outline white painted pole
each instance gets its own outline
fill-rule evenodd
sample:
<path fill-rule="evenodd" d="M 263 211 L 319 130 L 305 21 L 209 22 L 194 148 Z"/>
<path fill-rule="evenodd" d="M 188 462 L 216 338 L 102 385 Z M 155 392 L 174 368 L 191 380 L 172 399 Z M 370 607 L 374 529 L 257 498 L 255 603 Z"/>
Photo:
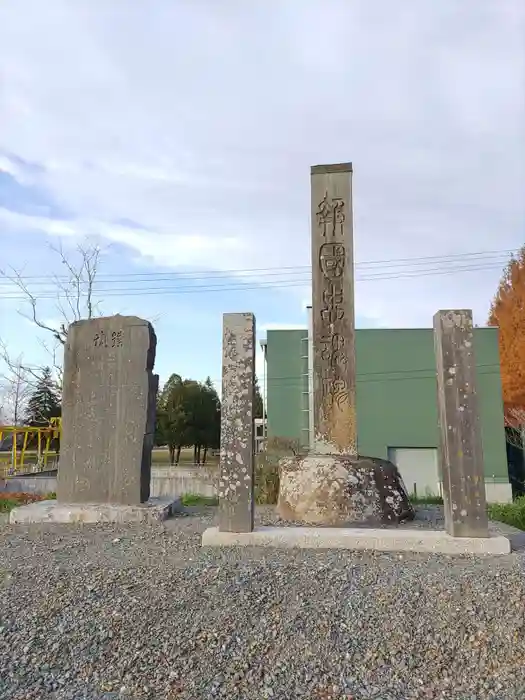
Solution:
<path fill-rule="evenodd" d="M 308 352 L 308 410 L 309 440 L 309 447 L 312 452 L 314 448 L 314 411 L 313 376 L 313 361 L 314 357 L 313 348 L 313 317 L 312 306 L 307 306 L 308 322 L 308 340 L 307 344 Z"/>

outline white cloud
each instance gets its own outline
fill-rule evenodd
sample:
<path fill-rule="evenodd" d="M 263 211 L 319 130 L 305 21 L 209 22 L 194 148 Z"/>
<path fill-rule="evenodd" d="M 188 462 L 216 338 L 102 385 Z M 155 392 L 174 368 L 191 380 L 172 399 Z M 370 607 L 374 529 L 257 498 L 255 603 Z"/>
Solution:
<path fill-rule="evenodd" d="M 0 6 L 0 31 L 2 83 L 0 95 L 0 149 L 44 167 L 37 181 L 76 220 L 67 223 L 43 218 L 26 221 L 2 210 L 1 222 L 19 235 L 32 226 L 51 236 L 92 233 L 122 244 L 155 265 L 238 269 L 309 265 L 309 166 L 315 163 L 354 160 L 356 258 L 358 262 L 518 247 L 523 242 L 525 174 L 525 106 L 523 97 L 525 13 L 523 1 L 443 0 L 439 3 L 325 0 L 180 3 L 164 0 L 126 4 L 117 0 L 21 1 Z M 500 274 L 497 269 L 447 277 L 365 281 L 357 283 L 356 312 L 383 325 L 428 325 L 437 307 L 471 306 L 482 321 Z M 303 286 L 289 289 L 298 306 L 308 295 Z M 12 163 L 2 163 L 16 179 L 25 177 Z M 137 223 L 141 228 L 115 224 L 123 218 Z"/>
<path fill-rule="evenodd" d="M 0 171 L 9 174 L 20 182 L 25 183 L 26 179 L 22 168 L 6 155 L 0 153 Z"/>
<path fill-rule="evenodd" d="M 231 269 L 231 255 L 243 250 L 243 241 L 233 236 L 220 238 L 195 233 L 177 234 L 166 232 L 138 229 L 94 220 L 84 219 L 65 221 L 42 217 L 35 217 L 10 211 L 0 207 L 0 222 L 8 229 L 20 233 L 38 230 L 52 237 L 90 237 L 124 245 L 159 266 L 185 267 L 209 267 Z"/>

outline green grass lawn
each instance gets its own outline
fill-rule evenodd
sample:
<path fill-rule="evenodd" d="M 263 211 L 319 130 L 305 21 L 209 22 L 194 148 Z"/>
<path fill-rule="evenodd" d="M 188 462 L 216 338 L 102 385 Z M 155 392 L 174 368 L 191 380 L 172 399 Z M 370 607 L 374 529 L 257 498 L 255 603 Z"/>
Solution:
<path fill-rule="evenodd" d="M 409 497 L 410 502 L 414 505 L 424 504 L 429 505 L 443 505 L 443 501 L 442 497 L 437 495 L 416 496 L 412 493 Z"/>
<path fill-rule="evenodd" d="M 185 506 L 218 506 L 218 497 L 208 497 L 190 493 L 182 496 L 182 504 Z"/>
<path fill-rule="evenodd" d="M 162 465 L 169 465 L 169 449 L 164 449 L 156 448 L 153 451 L 152 460 L 153 466 Z M 194 455 L 193 448 L 185 448 L 181 450 L 179 465 L 188 465 L 194 463 Z M 208 452 L 206 462 L 206 466 L 213 466 L 218 464 L 219 460 L 219 456 L 213 456 L 209 450 Z"/>
<path fill-rule="evenodd" d="M 525 530 L 525 497 L 523 496 L 516 499 L 511 503 L 507 504 L 489 504 L 488 511 L 490 519 L 502 522 L 517 528 L 521 530 Z"/>
<path fill-rule="evenodd" d="M 56 499 L 56 493 L 50 493 L 46 495 L 41 495 L 17 492 L 0 492 L 0 513 L 8 513 L 15 507 L 44 500 L 52 500 Z"/>
<path fill-rule="evenodd" d="M 525 530 L 525 495 L 516 499 L 512 503 L 504 504 L 493 503 L 487 505 L 488 516 L 490 520 L 497 521 L 507 524 L 521 530 Z M 431 504 L 443 505 L 443 497 L 432 495 L 415 497 L 411 494 L 410 500 L 413 505 L 433 505 Z"/>

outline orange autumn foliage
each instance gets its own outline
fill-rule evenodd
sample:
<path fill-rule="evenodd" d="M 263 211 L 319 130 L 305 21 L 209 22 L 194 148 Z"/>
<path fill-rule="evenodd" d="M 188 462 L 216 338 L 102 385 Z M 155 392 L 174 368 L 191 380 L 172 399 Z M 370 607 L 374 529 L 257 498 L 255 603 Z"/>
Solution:
<path fill-rule="evenodd" d="M 488 325 L 499 327 L 499 343 L 503 397 L 506 412 L 525 409 L 525 246 L 523 246 L 516 256 L 512 256 L 504 272 L 490 310 Z"/>

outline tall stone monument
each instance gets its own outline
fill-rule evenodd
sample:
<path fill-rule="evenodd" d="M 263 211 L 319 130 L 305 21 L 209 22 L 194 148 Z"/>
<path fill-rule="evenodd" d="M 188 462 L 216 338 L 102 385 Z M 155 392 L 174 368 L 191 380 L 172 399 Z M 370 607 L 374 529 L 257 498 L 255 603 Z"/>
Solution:
<path fill-rule="evenodd" d="M 153 373 L 156 349 L 156 336 L 150 323 L 136 316 L 116 316 L 79 321 L 70 325 L 64 356 L 61 451 L 59 464 L 56 502 L 42 502 L 16 509 L 11 514 L 10 522 L 67 522 L 140 521 L 164 519 L 173 510 L 173 503 L 150 499 L 151 462 L 155 427 L 155 416 L 158 376 Z"/>
<path fill-rule="evenodd" d="M 385 460 L 358 456 L 357 447 L 353 248 L 352 163 L 312 166 L 311 171 L 312 280 L 313 350 L 313 451 L 308 455 L 282 460 L 280 466 L 279 514 L 283 519 L 308 524 L 340 526 L 361 523 L 397 522 L 414 516 L 396 466 Z"/>
<path fill-rule="evenodd" d="M 476 368 L 472 310 L 439 310 L 434 317 L 434 335 L 437 372 L 437 391 L 440 434 L 440 459 L 445 509 L 445 526 L 448 534 L 457 537 L 488 537 L 488 523 L 484 476 L 483 455 L 476 388 Z"/>
<path fill-rule="evenodd" d="M 155 425 L 155 399 L 159 380 L 153 373 L 156 350 L 156 337 L 151 324 L 135 316 L 117 316 L 75 322 L 70 326 L 64 355 L 63 408 L 61 450 L 57 489 L 57 500 L 68 503 L 106 503 L 133 505 L 147 502 L 150 494 L 151 458 Z"/>
<path fill-rule="evenodd" d="M 219 500 L 219 530 L 225 532 L 252 532 L 254 524 L 254 413 L 255 364 L 255 319 L 252 313 L 228 313 L 223 315 L 223 352 L 220 461 Z"/>
<path fill-rule="evenodd" d="M 312 273 L 313 358 L 314 424 L 314 451 L 318 454 L 344 454 L 348 456 L 357 456 L 357 434 L 355 400 L 355 342 L 352 191 L 351 187 L 352 167 L 351 163 L 337 165 L 315 166 L 311 170 Z"/>

